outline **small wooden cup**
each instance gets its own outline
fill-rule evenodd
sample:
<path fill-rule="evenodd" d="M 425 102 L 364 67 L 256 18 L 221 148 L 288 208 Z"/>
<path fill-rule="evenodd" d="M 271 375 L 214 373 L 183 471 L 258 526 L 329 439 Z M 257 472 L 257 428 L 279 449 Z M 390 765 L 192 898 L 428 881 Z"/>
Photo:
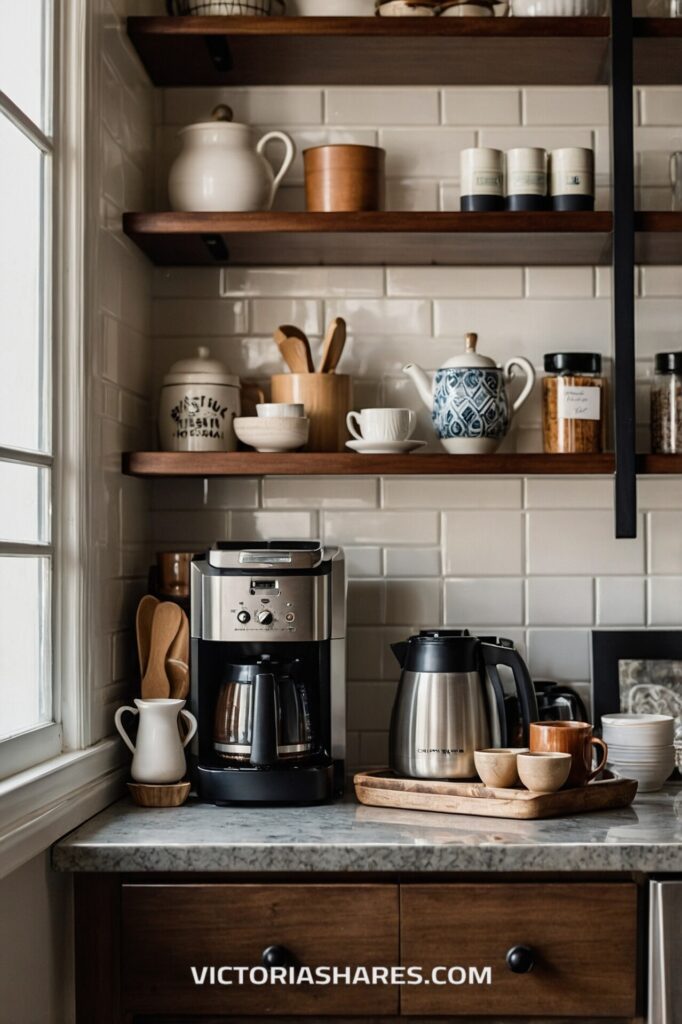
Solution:
<path fill-rule="evenodd" d="M 300 374 L 290 373 L 273 376 L 271 381 L 272 403 L 303 403 L 306 415 L 310 420 L 309 440 L 304 450 L 322 452 L 345 451 L 345 441 L 349 438 L 345 419 L 353 406 L 352 379 L 349 375 L 332 373 L 308 373 Z"/>
<path fill-rule="evenodd" d="M 383 210 L 385 201 L 385 150 L 378 147 L 348 144 L 318 146 L 303 152 L 307 210 L 311 212 L 350 212 Z"/>

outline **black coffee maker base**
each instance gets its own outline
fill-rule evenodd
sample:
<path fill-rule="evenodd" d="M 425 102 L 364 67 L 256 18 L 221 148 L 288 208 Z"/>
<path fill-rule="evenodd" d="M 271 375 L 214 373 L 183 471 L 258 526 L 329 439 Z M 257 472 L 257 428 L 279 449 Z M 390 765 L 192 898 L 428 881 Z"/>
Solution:
<path fill-rule="evenodd" d="M 331 801 L 339 794 L 333 764 L 301 766 L 278 770 L 248 768 L 212 768 L 199 765 L 192 772 L 192 779 L 199 798 L 206 802 L 217 804 L 316 804 Z"/>

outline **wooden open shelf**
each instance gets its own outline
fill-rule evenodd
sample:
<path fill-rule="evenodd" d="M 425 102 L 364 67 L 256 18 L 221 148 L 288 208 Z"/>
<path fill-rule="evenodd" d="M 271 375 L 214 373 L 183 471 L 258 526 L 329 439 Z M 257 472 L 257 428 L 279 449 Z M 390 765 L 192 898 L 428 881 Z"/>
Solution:
<path fill-rule="evenodd" d="M 636 84 L 661 85 L 673 85 L 682 83 L 682 19 L 668 18 L 636 18 L 634 22 L 634 75 Z"/>
<path fill-rule="evenodd" d="M 610 212 L 586 213 L 483 213 L 383 212 L 326 214 L 312 213 L 125 213 L 123 223 L 125 233 L 158 265 L 387 265 L 602 265 L 610 263 L 612 216 Z"/>
<path fill-rule="evenodd" d="M 609 18 L 441 18 L 437 19 L 357 17 L 326 18 L 322 17 L 259 18 L 231 17 L 130 17 L 127 31 L 154 84 L 161 86 L 272 85 L 352 85 L 555 84 L 559 85 L 604 84 L 609 80 Z"/>
<path fill-rule="evenodd" d="M 642 265 L 682 265 L 682 212 L 654 212 L 638 213 L 635 218 L 636 230 L 636 262 Z"/>

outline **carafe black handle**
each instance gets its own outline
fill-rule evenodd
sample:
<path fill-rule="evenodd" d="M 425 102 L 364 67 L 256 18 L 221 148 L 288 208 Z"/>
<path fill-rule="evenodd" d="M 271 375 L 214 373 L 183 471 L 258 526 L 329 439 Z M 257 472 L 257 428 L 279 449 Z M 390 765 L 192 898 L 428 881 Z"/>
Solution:
<path fill-rule="evenodd" d="M 277 737 L 278 733 L 278 714 L 276 680 L 273 674 L 269 673 L 257 674 L 254 684 L 252 719 L 252 734 L 250 763 L 255 767 L 273 767 L 278 761 Z"/>
<path fill-rule="evenodd" d="M 536 694 L 527 667 L 513 645 L 508 641 L 509 647 L 504 643 L 482 643 L 482 652 L 484 661 L 488 669 L 492 684 L 496 691 L 501 688 L 501 683 L 497 669 L 498 665 L 505 665 L 512 669 L 521 711 L 522 734 L 522 745 L 527 746 L 529 742 L 529 723 L 538 721 L 539 717 Z M 505 740 L 502 745 L 507 745 L 509 741 Z"/>

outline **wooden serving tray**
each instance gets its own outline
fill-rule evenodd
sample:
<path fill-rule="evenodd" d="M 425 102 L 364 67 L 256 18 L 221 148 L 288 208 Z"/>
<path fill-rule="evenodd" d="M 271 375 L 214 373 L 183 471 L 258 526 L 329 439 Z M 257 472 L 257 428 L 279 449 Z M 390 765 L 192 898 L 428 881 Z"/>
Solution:
<path fill-rule="evenodd" d="M 483 783 L 474 781 L 454 782 L 402 778 L 389 770 L 355 774 L 354 781 L 356 796 L 360 803 L 368 805 L 437 812 L 514 819 L 537 820 L 601 810 L 624 808 L 631 804 L 639 787 L 636 781 L 617 778 L 604 771 L 603 778 L 583 787 L 542 794 L 532 793 L 524 789 L 500 789 L 486 787 Z"/>

